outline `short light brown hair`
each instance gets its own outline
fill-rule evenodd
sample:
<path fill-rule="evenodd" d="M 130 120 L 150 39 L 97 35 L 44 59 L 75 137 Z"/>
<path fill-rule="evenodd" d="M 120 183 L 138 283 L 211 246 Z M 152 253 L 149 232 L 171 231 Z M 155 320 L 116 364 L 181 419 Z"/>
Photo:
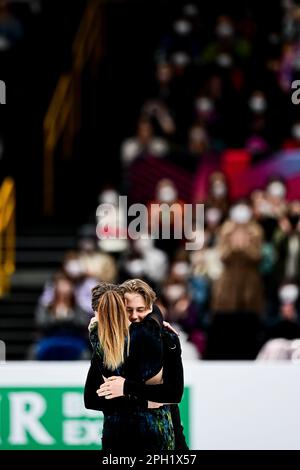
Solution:
<path fill-rule="evenodd" d="M 120 289 L 124 296 L 127 293 L 133 293 L 141 295 L 142 297 L 145 301 L 146 307 L 148 308 L 154 303 L 156 299 L 156 295 L 152 288 L 144 281 L 140 279 L 131 279 L 126 281 L 119 286 Z"/>

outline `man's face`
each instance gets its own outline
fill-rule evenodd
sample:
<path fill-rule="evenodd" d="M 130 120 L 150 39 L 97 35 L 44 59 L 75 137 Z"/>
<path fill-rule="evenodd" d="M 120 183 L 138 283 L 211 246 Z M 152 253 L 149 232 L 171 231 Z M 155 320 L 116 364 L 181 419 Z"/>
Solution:
<path fill-rule="evenodd" d="M 132 322 L 138 322 L 142 321 L 145 316 L 152 311 L 152 309 L 147 307 L 144 299 L 140 294 L 132 293 L 125 293 L 125 302 L 126 310 L 128 314 L 129 321 Z"/>

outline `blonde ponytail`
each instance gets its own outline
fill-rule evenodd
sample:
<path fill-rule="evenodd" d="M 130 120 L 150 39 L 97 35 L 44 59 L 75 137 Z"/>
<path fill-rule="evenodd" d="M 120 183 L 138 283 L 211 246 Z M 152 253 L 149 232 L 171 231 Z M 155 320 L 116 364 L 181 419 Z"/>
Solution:
<path fill-rule="evenodd" d="M 127 353 L 129 350 L 129 322 L 123 299 L 117 291 L 109 289 L 100 296 L 98 307 L 98 332 L 99 340 L 103 354 L 104 365 L 109 369 L 113 370 L 123 364 L 124 360 L 124 351 L 126 338 L 128 338 Z"/>

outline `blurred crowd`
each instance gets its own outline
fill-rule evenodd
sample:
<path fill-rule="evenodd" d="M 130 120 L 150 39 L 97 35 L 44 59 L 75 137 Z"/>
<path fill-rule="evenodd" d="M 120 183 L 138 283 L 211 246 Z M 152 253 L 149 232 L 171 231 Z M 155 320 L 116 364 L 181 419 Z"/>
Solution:
<path fill-rule="evenodd" d="M 147 237 L 136 240 L 100 238 L 96 236 L 98 213 L 93 223 L 83 228 L 77 251 L 66 253 L 61 270 L 45 287 L 36 310 L 36 322 L 41 336 L 30 352 L 36 359 L 85 358 L 90 352 L 87 337 L 87 326 L 92 315 L 90 296 L 91 289 L 98 281 L 121 282 L 129 278 L 143 278 L 155 289 L 164 316 L 180 333 L 184 359 L 298 359 L 300 332 L 299 312 L 300 248 L 300 199 L 288 199 L 287 182 L 279 175 L 271 175 L 263 187 L 258 187 L 243 200 L 231 200 L 230 180 L 221 165 L 222 155 L 230 149 L 237 148 L 247 153 L 250 166 L 271 157 L 275 151 L 300 148 L 300 109 L 291 103 L 291 84 L 300 74 L 300 4 L 287 0 L 281 3 L 280 20 L 261 25 L 250 10 L 238 17 L 223 14 L 207 21 L 196 4 L 185 4 L 180 13 L 166 28 L 153 58 L 154 64 L 153 87 L 146 90 L 134 136 L 126 138 L 121 144 L 122 188 L 108 187 L 101 189 L 98 202 L 115 208 L 105 228 L 113 233 L 120 229 L 124 215 L 119 207 L 119 196 L 129 192 L 129 176 L 137 162 L 155 157 L 171 162 L 175 167 L 190 170 L 191 179 L 209 165 L 210 171 L 205 174 L 206 191 L 203 197 L 189 201 L 182 200 L 175 182 L 170 178 L 159 178 L 147 201 L 149 212 L 154 213 L 157 204 L 175 205 L 171 226 L 181 217 L 183 203 L 198 202 L 205 204 L 204 223 L 204 245 L 199 250 L 189 251 L 185 249 L 185 240 L 171 235 L 169 240 Z M 163 224 L 163 212 L 159 221 Z"/>

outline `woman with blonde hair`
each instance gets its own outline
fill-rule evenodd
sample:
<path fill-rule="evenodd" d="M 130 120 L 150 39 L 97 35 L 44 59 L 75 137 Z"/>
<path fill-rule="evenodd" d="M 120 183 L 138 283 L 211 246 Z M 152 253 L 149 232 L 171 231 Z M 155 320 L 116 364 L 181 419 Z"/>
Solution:
<path fill-rule="evenodd" d="M 158 384 L 162 382 L 163 362 L 163 346 L 161 336 L 163 320 L 160 310 L 154 305 L 152 311 L 144 318 L 142 322 L 131 324 L 126 311 L 122 290 L 112 284 L 102 283 L 93 290 L 93 298 L 97 299 L 92 309 L 97 312 L 96 319 L 90 330 L 90 338 L 93 348 L 92 362 L 87 381 L 95 383 L 95 387 L 85 388 L 85 407 L 93 409 L 101 402 L 104 419 L 102 438 L 102 449 L 108 451 L 130 451 L 153 452 L 174 449 L 174 433 L 169 405 L 164 405 L 154 408 L 148 408 L 148 402 L 130 397 L 122 397 L 112 400 L 108 400 L 104 397 L 97 396 L 95 391 L 91 397 L 90 389 L 97 390 L 108 377 L 117 376 L 122 376 L 134 381 L 150 384 Z"/>

